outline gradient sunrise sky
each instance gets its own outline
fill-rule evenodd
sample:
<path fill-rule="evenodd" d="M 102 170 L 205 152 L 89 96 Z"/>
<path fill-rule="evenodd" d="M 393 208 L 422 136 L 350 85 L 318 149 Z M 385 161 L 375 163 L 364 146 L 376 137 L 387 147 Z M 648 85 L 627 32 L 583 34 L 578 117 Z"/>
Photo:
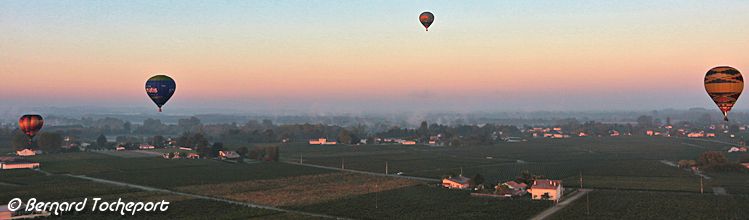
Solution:
<path fill-rule="evenodd" d="M 584 1 L 562 0 L 536 1 L 281 1 L 40 1 L 0 0 L 0 97 L 4 104 L 16 107 L 93 105 L 98 106 L 136 106 L 155 108 L 145 94 L 144 81 L 152 75 L 165 72 L 177 81 L 177 92 L 164 109 L 210 106 L 227 108 L 337 110 L 349 111 L 402 110 L 466 111 L 481 110 L 640 110 L 714 106 L 702 87 L 704 74 L 712 66 L 730 65 L 749 74 L 749 1 L 705 1 L 701 0 L 647 1 Z M 423 10 L 435 13 L 435 22 L 427 33 L 417 19 Z M 744 110 L 749 103 L 742 97 L 735 108 Z"/>

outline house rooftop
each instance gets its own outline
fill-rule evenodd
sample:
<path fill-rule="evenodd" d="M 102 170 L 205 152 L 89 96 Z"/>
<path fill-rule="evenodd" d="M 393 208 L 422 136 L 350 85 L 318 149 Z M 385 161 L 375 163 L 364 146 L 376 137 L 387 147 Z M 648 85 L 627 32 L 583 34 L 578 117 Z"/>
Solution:
<path fill-rule="evenodd" d="M 535 180 L 533 185 L 530 187 L 533 189 L 557 189 L 561 184 L 561 180 L 537 179 L 539 180 Z"/>
<path fill-rule="evenodd" d="M 471 179 L 463 176 L 455 176 L 457 177 L 452 177 L 448 178 L 448 180 L 462 184 L 468 184 L 470 180 Z"/>

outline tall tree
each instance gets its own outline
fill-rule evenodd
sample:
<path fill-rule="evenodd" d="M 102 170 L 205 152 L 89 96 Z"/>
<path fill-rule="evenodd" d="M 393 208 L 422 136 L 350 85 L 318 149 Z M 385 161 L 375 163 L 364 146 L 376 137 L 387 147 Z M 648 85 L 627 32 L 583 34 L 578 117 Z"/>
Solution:
<path fill-rule="evenodd" d="M 342 143 L 343 144 L 351 144 L 352 140 L 352 137 L 349 131 L 345 129 L 341 129 L 336 138 L 337 138 L 338 142 Z"/>
<path fill-rule="evenodd" d="M 100 134 L 96 141 L 98 148 L 102 148 L 100 149 L 106 148 L 108 147 L 108 143 L 106 137 L 102 134 Z"/>

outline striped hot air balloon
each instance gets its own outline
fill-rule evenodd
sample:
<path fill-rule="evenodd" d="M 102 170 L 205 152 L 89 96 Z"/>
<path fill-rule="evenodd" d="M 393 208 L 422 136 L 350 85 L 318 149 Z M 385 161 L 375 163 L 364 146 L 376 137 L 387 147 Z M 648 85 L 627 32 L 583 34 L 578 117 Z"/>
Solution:
<path fill-rule="evenodd" d="M 23 115 L 19 120 L 19 126 L 22 132 L 27 135 L 27 136 L 29 140 L 29 145 L 31 145 L 32 138 L 34 137 L 43 126 L 43 120 L 42 116 L 38 115 Z"/>
<path fill-rule="evenodd" d="M 424 12 L 420 14 L 419 19 L 422 24 L 426 29 L 427 32 L 429 27 L 430 27 L 434 20 L 434 15 L 430 12 Z"/>
<path fill-rule="evenodd" d="M 170 77 L 165 75 L 157 75 L 148 79 L 145 85 L 145 89 L 147 94 L 158 107 L 158 111 L 161 112 L 161 107 L 171 98 L 174 93 L 176 89 L 176 84 L 174 80 Z"/>
<path fill-rule="evenodd" d="M 704 80 L 705 88 L 708 94 L 717 105 L 723 114 L 725 121 L 728 121 L 728 112 L 730 111 L 741 94 L 744 86 L 743 78 L 740 72 L 734 68 L 726 66 L 720 66 L 710 69 L 706 74 Z"/>

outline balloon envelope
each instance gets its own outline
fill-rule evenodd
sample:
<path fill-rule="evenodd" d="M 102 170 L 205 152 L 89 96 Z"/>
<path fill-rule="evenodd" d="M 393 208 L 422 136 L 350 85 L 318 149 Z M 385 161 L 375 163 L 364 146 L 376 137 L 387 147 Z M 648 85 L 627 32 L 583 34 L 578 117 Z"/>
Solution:
<path fill-rule="evenodd" d="M 161 112 L 161 107 L 171 98 L 174 93 L 176 88 L 176 84 L 174 80 L 168 76 L 164 75 L 157 75 L 148 79 L 146 83 L 145 87 L 147 94 L 159 108 L 159 112 Z"/>
<path fill-rule="evenodd" d="M 42 116 L 38 115 L 23 115 L 19 120 L 19 126 L 22 132 L 28 136 L 29 140 L 31 140 L 38 132 L 43 126 L 43 120 Z"/>
<path fill-rule="evenodd" d="M 727 115 L 743 91 L 744 84 L 742 75 L 737 69 L 726 66 L 721 66 L 710 69 L 706 74 L 704 80 L 705 88 L 708 94 L 720 109 L 724 116 L 724 120 L 728 120 Z"/>
<path fill-rule="evenodd" d="M 419 19 L 422 24 L 426 29 L 428 31 L 429 26 L 430 27 L 434 20 L 434 15 L 430 12 L 424 12 L 420 14 Z"/>

